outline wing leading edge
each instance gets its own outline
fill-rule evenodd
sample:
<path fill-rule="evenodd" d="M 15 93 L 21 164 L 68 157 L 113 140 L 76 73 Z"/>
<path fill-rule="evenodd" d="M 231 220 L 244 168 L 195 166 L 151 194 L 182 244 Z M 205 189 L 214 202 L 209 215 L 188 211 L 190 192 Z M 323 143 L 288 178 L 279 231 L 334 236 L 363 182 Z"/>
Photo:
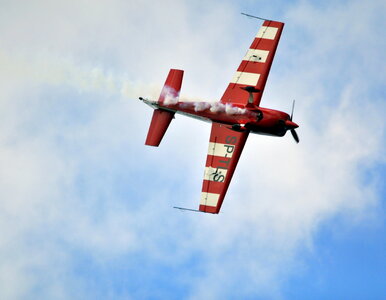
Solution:
<path fill-rule="evenodd" d="M 238 68 L 235 74 L 224 93 L 221 99 L 221 103 L 229 103 L 244 106 L 248 103 L 249 94 L 241 88 L 249 86 L 254 87 L 255 91 L 253 94 L 253 104 L 259 106 L 264 89 L 272 63 L 281 35 L 285 23 L 274 21 L 266 20 L 260 28 L 251 45 Z"/>
<path fill-rule="evenodd" d="M 250 131 L 237 132 L 229 128 L 229 125 L 213 122 L 211 132 L 204 176 L 199 210 L 203 212 L 214 213 L 219 213 L 221 206 L 241 154 Z"/>

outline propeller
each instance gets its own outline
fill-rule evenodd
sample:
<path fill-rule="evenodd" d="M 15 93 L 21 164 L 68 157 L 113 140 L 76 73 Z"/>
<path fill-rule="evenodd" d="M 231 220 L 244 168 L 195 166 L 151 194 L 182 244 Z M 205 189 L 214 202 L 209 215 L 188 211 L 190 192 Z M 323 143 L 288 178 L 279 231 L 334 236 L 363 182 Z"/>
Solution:
<path fill-rule="evenodd" d="M 293 129 L 290 130 L 290 131 L 293 137 L 297 144 L 298 142 L 299 144 L 299 138 L 295 130 Z"/>
<path fill-rule="evenodd" d="M 295 105 L 295 100 L 293 100 L 291 114 L 290 118 L 291 122 L 293 118 L 293 114 Z"/>
<path fill-rule="evenodd" d="M 299 138 L 294 128 L 290 129 L 290 130 L 293 137 L 297 144 L 298 142 L 299 144 Z M 290 117 L 290 120 L 292 123 L 294 110 L 295 104 L 295 100 L 293 100 L 292 109 Z"/>

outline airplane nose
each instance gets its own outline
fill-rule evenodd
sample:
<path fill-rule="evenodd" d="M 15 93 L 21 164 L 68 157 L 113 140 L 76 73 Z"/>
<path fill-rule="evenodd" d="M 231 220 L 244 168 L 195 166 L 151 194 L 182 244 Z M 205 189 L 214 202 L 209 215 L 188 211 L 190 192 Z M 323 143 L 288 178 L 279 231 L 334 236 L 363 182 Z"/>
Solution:
<path fill-rule="evenodd" d="M 285 124 L 288 129 L 294 129 L 299 127 L 297 124 L 289 120 L 287 120 L 286 119 Z"/>

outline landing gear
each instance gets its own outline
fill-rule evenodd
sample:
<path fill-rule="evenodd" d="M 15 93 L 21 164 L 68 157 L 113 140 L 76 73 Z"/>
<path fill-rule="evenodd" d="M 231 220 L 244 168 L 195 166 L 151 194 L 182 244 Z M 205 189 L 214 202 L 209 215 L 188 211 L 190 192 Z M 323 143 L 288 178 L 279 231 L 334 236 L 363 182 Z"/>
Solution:
<path fill-rule="evenodd" d="M 238 132 L 242 132 L 246 130 L 247 130 L 246 125 L 247 125 L 249 124 L 242 125 L 244 124 L 234 124 L 231 129 Z"/>
<path fill-rule="evenodd" d="M 256 114 L 257 112 L 257 120 L 260 121 L 263 119 L 263 112 L 259 110 L 257 110 Z"/>

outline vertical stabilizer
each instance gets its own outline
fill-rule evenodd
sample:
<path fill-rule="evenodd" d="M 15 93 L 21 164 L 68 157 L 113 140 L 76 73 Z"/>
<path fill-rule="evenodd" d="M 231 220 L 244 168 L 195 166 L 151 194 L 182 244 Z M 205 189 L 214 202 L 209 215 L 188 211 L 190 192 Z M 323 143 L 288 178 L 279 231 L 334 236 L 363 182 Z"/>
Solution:
<path fill-rule="evenodd" d="M 170 104 L 177 103 L 182 83 L 183 75 L 184 71 L 183 70 L 171 69 L 168 75 L 162 90 L 159 98 L 158 101 L 159 104 Z"/>

